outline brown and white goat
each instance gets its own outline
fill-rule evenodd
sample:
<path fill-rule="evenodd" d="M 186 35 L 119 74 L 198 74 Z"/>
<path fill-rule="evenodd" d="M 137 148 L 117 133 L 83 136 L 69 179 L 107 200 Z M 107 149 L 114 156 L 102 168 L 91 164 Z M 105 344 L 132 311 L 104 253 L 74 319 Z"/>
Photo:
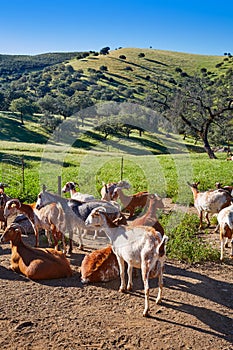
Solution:
<path fill-rule="evenodd" d="M 158 220 L 156 213 L 157 209 L 162 208 L 160 209 L 164 208 L 164 205 L 161 198 L 155 194 L 149 194 L 148 197 L 149 203 L 147 211 L 144 215 L 137 218 L 129 223 L 131 227 L 132 226 L 137 226 L 141 225 L 146 226 L 150 226 L 154 228 L 155 230 L 160 232 L 163 237 L 164 233 L 164 229 Z"/>
<path fill-rule="evenodd" d="M 102 182 L 103 187 L 101 189 L 101 199 L 103 200 L 112 201 L 110 200 L 115 200 L 118 198 L 118 194 L 115 192 L 113 191 L 117 188 L 116 187 L 123 189 L 128 189 L 130 188 L 130 184 L 126 181 L 124 180 L 122 180 L 118 182 L 114 182 L 106 184 L 107 183 Z"/>
<path fill-rule="evenodd" d="M 217 218 L 219 224 L 220 236 L 220 242 L 221 250 L 220 259 L 222 262 L 224 255 L 224 250 L 225 242 L 227 239 L 231 239 L 231 258 L 233 258 L 233 204 L 231 204 L 231 205 L 225 208 L 224 208 L 218 213 Z"/>
<path fill-rule="evenodd" d="M 1 237 L 1 242 L 7 242 L 11 241 L 11 247 L 12 251 L 11 258 L 11 269 L 17 273 L 21 273 L 27 277 L 34 280 L 51 279 L 59 278 L 68 277 L 72 275 L 72 271 L 69 262 L 66 257 L 63 253 L 51 248 L 34 248 L 27 245 L 23 242 L 21 236 L 22 232 L 19 224 L 12 224 L 5 230 Z"/>
<path fill-rule="evenodd" d="M 113 252 L 111 246 L 109 246 L 104 248 L 96 250 L 85 256 L 81 264 L 81 283 L 87 283 L 106 282 L 115 279 L 119 277 L 119 267 L 118 262 L 116 256 Z"/>
<path fill-rule="evenodd" d="M 202 221 L 203 217 L 203 213 L 205 213 L 205 217 L 207 221 L 207 225 L 210 226 L 210 221 L 208 215 L 209 213 L 216 214 L 214 213 L 219 213 L 220 210 L 230 205 L 231 203 L 232 198 L 230 194 L 226 191 L 224 191 L 220 189 L 204 191 L 205 192 L 200 192 L 198 189 L 199 182 L 198 182 L 191 184 L 188 181 L 187 183 L 190 187 L 192 191 L 194 200 L 194 205 L 198 212 L 200 220 L 200 224 L 199 228 L 203 228 L 203 223 Z"/>
<path fill-rule="evenodd" d="M 233 186 L 222 186 L 222 184 L 218 182 L 215 184 L 215 185 L 217 189 L 221 189 L 229 192 L 230 195 L 233 196 Z"/>
<path fill-rule="evenodd" d="M 5 229 L 6 225 L 7 225 L 7 221 L 4 215 L 4 210 L 6 203 L 10 198 L 9 195 L 8 197 L 4 191 L 4 188 L 2 184 L 0 187 L 0 227 L 1 229 Z"/>
<path fill-rule="evenodd" d="M 148 316 L 149 308 L 149 279 L 151 274 L 158 277 L 159 281 L 159 289 L 156 303 L 161 302 L 163 285 L 163 268 L 165 260 L 165 246 L 167 239 L 165 235 L 163 236 L 152 227 L 144 226 L 138 226 L 134 227 L 126 226 L 116 226 L 107 216 L 104 207 L 103 209 L 93 210 L 86 220 L 86 225 L 90 224 L 98 227 L 102 227 L 106 234 L 109 238 L 112 246 L 113 251 L 116 255 L 120 270 L 121 285 L 119 291 L 123 292 L 126 288 L 124 268 L 125 270 L 125 261 L 128 265 L 128 277 L 127 290 L 131 290 L 133 285 L 132 278 L 132 273 L 133 267 L 141 268 L 142 277 L 144 285 L 145 299 L 145 305 L 143 313 L 143 316 Z"/>
<path fill-rule="evenodd" d="M 29 220 L 33 227 L 36 239 L 35 246 L 38 247 L 39 243 L 39 230 L 44 229 L 50 245 L 51 243 L 49 232 L 51 230 L 54 241 L 55 249 L 58 249 L 58 240 L 62 239 L 63 243 L 63 250 L 65 253 L 66 249 L 65 238 L 63 232 L 64 232 L 63 225 L 64 218 L 63 217 L 61 208 L 55 203 L 51 203 L 45 206 L 38 210 L 35 207 L 36 204 L 26 204 L 22 203 L 17 199 L 10 199 L 6 204 L 4 212 L 4 215 L 6 218 L 12 215 L 20 213 L 24 214 Z"/>
<path fill-rule="evenodd" d="M 84 202 L 90 201 L 95 199 L 96 198 L 92 195 L 88 194 L 84 194 L 76 191 L 76 189 L 77 183 L 73 182 L 67 182 L 63 188 L 62 187 L 62 192 L 65 193 L 70 192 L 70 196 L 71 198 L 79 201 Z"/>

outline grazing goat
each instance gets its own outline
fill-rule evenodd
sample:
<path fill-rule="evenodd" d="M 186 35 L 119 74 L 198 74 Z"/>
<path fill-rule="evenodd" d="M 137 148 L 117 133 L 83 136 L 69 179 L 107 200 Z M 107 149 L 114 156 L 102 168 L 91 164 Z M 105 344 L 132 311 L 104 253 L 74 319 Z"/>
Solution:
<path fill-rule="evenodd" d="M 23 242 L 21 236 L 22 232 L 19 224 L 13 224 L 8 226 L 4 232 L 1 237 L 1 242 L 7 242 L 11 241 L 11 247 L 12 251 L 11 258 L 11 267 L 14 272 L 20 273 L 33 280 L 52 279 L 57 278 L 68 277 L 72 275 L 72 271 L 70 265 L 68 261 L 63 253 L 51 248 L 34 248 L 27 245 Z"/>
<path fill-rule="evenodd" d="M 128 189 L 130 188 L 130 184 L 127 181 L 123 180 L 122 181 L 110 183 L 106 184 L 107 183 L 102 182 L 103 187 L 101 189 L 101 199 L 104 200 L 110 201 L 112 200 L 116 200 L 118 196 L 119 195 L 115 192 L 113 191 L 117 188 L 116 187 L 123 189 Z"/>
<path fill-rule="evenodd" d="M 233 186 L 222 186 L 222 184 L 218 182 L 215 184 L 215 185 L 217 189 L 221 189 L 229 192 L 230 195 L 233 196 Z"/>
<path fill-rule="evenodd" d="M 106 282 L 118 278 L 119 274 L 119 267 L 118 262 L 116 256 L 113 252 L 111 246 L 110 246 L 97 250 L 96 250 L 85 256 L 81 264 L 81 283 L 87 283 Z"/>
<path fill-rule="evenodd" d="M 164 233 L 164 229 L 158 220 L 156 216 L 156 212 L 158 208 L 164 208 L 164 205 L 161 198 L 155 194 L 150 194 L 148 195 L 149 205 L 147 211 L 143 216 L 139 217 L 134 220 L 130 222 L 130 226 L 141 226 L 139 225 L 146 226 L 150 226 L 154 228 L 155 230 L 160 232 L 163 237 Z"/>
<path fill-rule="evenodd" d="M 144 285 L 145 299 L 145 307 L 143 312 L 143 316 L 148 316 L 149 308 L 149 278 L 151 273 L 154 278 L 156 274 L 159 279 L 159 290 L 156 302 L 157 303 L 161 302 L 163 285 L 163 267 L 165 260 L 165 245 L 167 238 L 164 234 L 163 238 L 153 227 L 143 226 L 132 227 L 128 226 L 116 226 L 107 216 L 104 208 L 93 210 L 86 220 L 87 225 L 101 226 L 109 238 L 112 246 L 113 251 L 116 255 L 120 270 L 121 285 L 119 291 L 124 292 L 126 286 L 125 281 L 124 266 L 126 261 L 128 265 L 128 277 L 127 290 L 131 290 L 133 285 L 132 280 L 132 273 L 133 267 L 141 268 L 142 277 Z"/>
<path fill-rule="evenodd" d="M 58 240 L 62 238 L 63 246 L 63 252 L 66 252 L 65 236 L 62 233 L 63 227 L 62 220 L 63 222 L 63 217 L 61 209 L 56 203 L 51 203 L 38 210 L 35 208 L 36 204 L 26 204 L 22 203 L 17 199 L 10 199 L 6 204 L 4 212 L 5 217 L 7 218 L 11 215 L 22 213 L 28 218 L 31 223 L 35 233 L 36 241 L 35 246 L 37 247 L 39 244 L 39 230 L 44 229 L 50 245 L 52 244 L 49 232 L 51 230 L 54 241 L 55 249 L 58 249 Z"/>
<path fill-rule="evenodd" d="M 117 187 L 116 187 L 114 191 L 114 194 L 117 194 L 119 198 L 123 205 L 123 207 L 122 212 L 126 211 L 129 212 L 129 217 L 127 218 L 131 218 L 134 215 L 136 208 L 143 208 L 146 206 L 148 198 L 149 193 L 145 191 L 134 194 L 129 196 L 125 195 L 121 188 Z"/>
<path fill-rule="evenodd" d="M 83 194 L 79 192 L 76 191 L 76 187 L 77 183 L 73 182 L 67 182 L 63 188 L 62 187 L 62 192 L 65 193 L 70 192 L 70 195 L 72 199 L 75 199 L 82 202 L 86 202 L 88 201 L 95 200 L 95 197 L 93 195 L 87 194 Z"/>
<path fill-rule="evenodd" d="M 204 192 L 200 192 L 198 189 L 199 182 L 198 182 L 191 184 L 188 181 L 187 183 L 190 187 L 192 191 L 194 200 L 194 205 L 198 212 L 200 220 L 200 223 L 199 228 L 203 228 L 203 221 L 202 223 L 203 213 L 205 213 L 205 217 L 206 217 L 208 228 L 210 225 L 210 221 L 208 215 L 210 213 L 215 214 L 213 213 L 217 213 L 222 209 L 230 205 L 232 197 L 231 196 L 227 191 L 224 191 L 220 189 L 218 190 L 209 190 Z"/>
<path fill-rule="evenodd" d="M 106 209 L 108 214 L 114 219 L 119 218 L 120 212 L 117 202 L 115 206 L 111 203 L 105 201 L 97 200 L 92 201 L 84 203 L 73 199 L 68 200 L 52 193 L 45 191 L 40 192 L 37 199 L 36 208 L 39 209 L 45 205 L 52 202 L 60 203 L 64 213 L 64 218 L 63 222 L 65 227 L 65 231 L 68 231 L 70 236 L 70 244 L 72 243 L 71 238 L 77 237 L 79 242 L 80 249 L 82 249 L 83 245 L 81 233 L 81 230 L 86 229 L 85 222 L 86 219 L 92 210 L 97 207 L 104 206 Z M 72 251 L 72 248 L 69 249 Z"/>
<path fill-rule="evenodd" d="M 219 225 L 220 233 L 220 237 L 221 251 L 220 258 L 221 262 L 223 260 L 224 252 L 224 248 L 225 242 L 227 239 L 231 239 L 231 258 L 233 258 L 233 204 L 231 204 L 231 205 L 225 208 L 224 208 L 218 213 L 217 218 Z"/>

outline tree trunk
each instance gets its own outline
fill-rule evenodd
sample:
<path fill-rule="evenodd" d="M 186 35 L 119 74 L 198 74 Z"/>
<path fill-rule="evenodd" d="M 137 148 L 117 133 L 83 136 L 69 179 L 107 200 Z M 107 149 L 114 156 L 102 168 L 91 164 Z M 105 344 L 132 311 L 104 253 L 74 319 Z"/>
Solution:
<path fill-rule="evenodd" d="M 200 136 L 204 144 L 204 148 L 208 155 L 210 159 L 217 159 L 217 158 L 214 153 L 210 146 L 208 139 L 208 130 L 210 125 L 210 121 L 209 123 L 208 121 L 204 127 L 204 131 L 200 134 Z"/>
<path fill-rule="evenodd" d="M 21 120 L 21 124 L 24 125 L 23 114 L 21 111 L 20 116 Z"/>

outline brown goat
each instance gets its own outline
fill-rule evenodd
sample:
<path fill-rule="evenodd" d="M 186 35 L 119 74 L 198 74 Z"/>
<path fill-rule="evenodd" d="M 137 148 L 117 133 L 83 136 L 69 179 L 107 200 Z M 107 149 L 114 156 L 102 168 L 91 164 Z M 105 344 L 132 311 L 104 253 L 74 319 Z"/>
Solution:
<path fill-rule="evenodd" d="M 121 188 L 116 187 L 116 188 L 114 191 L 115 194 L 116 192 L 118 196 L 123 205 L 123 209 L 121 210 L 122 212 L 126 211 L 129 212 L 129 218 L 130 218 L 134 215 L 136 208 L 143 208 L 146 206 L 148 198 L 149 193 L 145 191 L 141 192 L 128 196 L 124 194 Z"/>
<path fill-rule="evenodd" d="M 82 283 L 86 283 L 91 282 L 91 283 L 102 282 L 106 282 L 119 277 L 119 267 L 118 262 L 116 256 L 113 252 L 111 246 L 110 246 L 97 250 L 96 250 L 85 256 L 82 262 L 81 267 L 81 279 Z"/>
<path fill-rule="evenodd" d="M 11 267 L 14 272 L 20 273 L 33 280 L 53 279 L 58 278 L 68 277 L 72 275 L 72 271 L 69 262 L 64 254 L 52 248 L 34 248 L 27 245 L 23 242 L 21 236 L 22 232 L 19 224 L 11 224 L 4 232 L 1 237 L 1 242 L 7 242 L 11 241 L 11 247 L 12 251 L 11 258 Z"/>
<path fill-rule="evenodd" d="M 164 229 L 158 220 L 156 216 L 156 210 L 159 208 L 164 208 L 164 206 L 161 198 L 155 194 L 149 194 L 148 197 L 149 201 L 149 205 L 147 211 L 143 216 L 139 217 L 132 221 L 130 223 L 131 226 L 140 226 L 140 225 L 153 227 L 155 230 L 160 232 L 163 237 L 164 233 Z"/>

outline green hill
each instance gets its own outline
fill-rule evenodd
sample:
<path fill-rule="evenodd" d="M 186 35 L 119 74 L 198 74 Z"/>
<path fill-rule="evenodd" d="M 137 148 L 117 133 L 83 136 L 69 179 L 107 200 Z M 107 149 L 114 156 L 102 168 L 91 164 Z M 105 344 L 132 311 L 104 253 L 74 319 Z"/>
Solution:
<path fill-rule="evenodd" d="M 145 92 L 151 89 L 157 80 L 166 81 L 170 81 L 182 74 L 193 74 L 205 68 L 208 74 L 216 75 L 229 68 L 231 64 L 226 57 L 223 65 L 223 57 L 219 56 L 210 56 L 190 54 L 175 52 L 149 49 L 127 48 L 111 51 L 106 55 L 90 55 L 82 59 L 74 59 L 66 63 L 70 65 L 77 71 L 83 72 L 82 81 L 86 82 L 95 79 L 98 85 L 102 86 L 106 86 L 124 95 L 124 88 L 131 88 L 138 98 L 143 98 Z M 103 74 L 102 78 L 98 73 L 101 71 Z M 218 66 L 220 64 L 220 71 Z"/>

